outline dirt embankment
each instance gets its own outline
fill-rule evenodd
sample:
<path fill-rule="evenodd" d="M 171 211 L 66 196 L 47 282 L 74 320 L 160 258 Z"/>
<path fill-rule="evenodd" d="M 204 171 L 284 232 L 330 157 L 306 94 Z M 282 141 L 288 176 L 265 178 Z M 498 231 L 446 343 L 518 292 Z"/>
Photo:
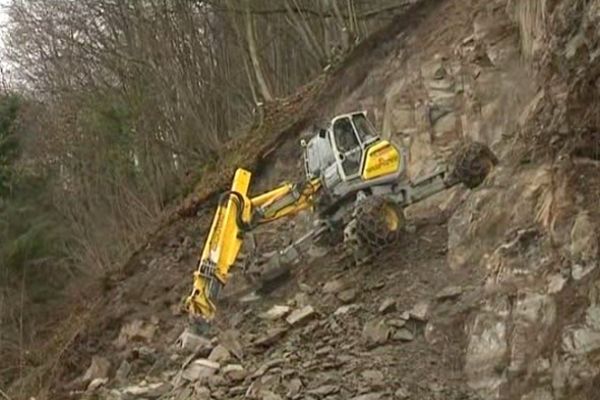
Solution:
<path fill-rule="evenodd" d="M 592 399 L 600 377 L 599 248 L 600 153 L 597 134 L 600 125 L 597 56 L 600 52 L 600 1 L 540 1 L 538 7 L 507 0 L 434 0 L 419 2 L 417 8 L 362 45 L 337 71 L 325 77 L 289 104 L 298 104 L 298 118 L 269 123 L 268 140 L 253 148 L 260 149 L 252 166 L 260 164 L 257 188 L 294 175 L 301 169 L 295 139 L 311 118 L 366 108 L 386 137 L 410 147 L 410 177 L 429 171 L 457 140 L 467 136 L 490 144 L 502 161 L 482 186 L 472 192 L 460 187 L 406 210 L 413 226 L 397 247 L 381 255 L 366 266 L 356 267 L 335 248 L 324 257 L 302 264 L 285 286 L 253 302 L 229 302 L 221 307 L 213 338 L 203 339 L 184 334 L 185 319 L 178 311 L 179 300 L 187 294 L 201 241 L 213 211 L 208 190 L 187 205 L 191 218 L 174 220 L 134 256 L 121 275 L 112 277 L 93 292 L 98 299 L 76 324 L 79 328 L 57 360 L 51 398 L 280 399 Z M 262 235 L 284 240 L 298 229 L 281 223 Z M 225 188 L 226 177 L 204 187 Z"/>

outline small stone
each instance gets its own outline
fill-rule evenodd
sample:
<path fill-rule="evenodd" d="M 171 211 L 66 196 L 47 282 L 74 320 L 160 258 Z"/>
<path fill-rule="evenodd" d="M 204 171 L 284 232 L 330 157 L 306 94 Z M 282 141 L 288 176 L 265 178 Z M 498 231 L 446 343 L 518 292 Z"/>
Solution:
<path fill-rule="evenodd" d="M 435 382 L 433 382 L 428 385 L 431 392 L 438 393 L 443 391 L 443 386 Z"/>
<path fill-rule="evenodd" d="M 126 382 L 129 375 L 131 371 L 131 367 L 130 363 L 126 360 L 123 360 L 116 372 L 115 377 L 115 378 L 118 382 L 122 383 Z"/>
<path fill-rule="evenodd" d="M 308 305 L 310 305 L 311 301 L 309 296 L 307 293 L 301 292 L 295 295 L 293 300 L 293 304 L 297 307 L 304 307 Z"/>
<path fill-rule="evenodd" d="M 176 342 L 176 345 L 179 350 L 183 352 L 195 353 L 199 356 L 203 357 L 207 356 L 214 347 L 210 340 L 202 336 L 196 334 L 186 329 L 179 337 Z"/>
<path fill-rule="evenodd" d="M 592 265 L 585 267 L 579 264 L 574 264 L 572 267 L 571 274 L 574 280 L 578 281 L 582 279 L 595 269 L 595 265 Z"/>
<path fill-rule="evenodd" d="M 383 344 L 389 339 L 391 333 L 390 328 L 386 325 L 385 320 L 371 320 L 366 323 L 363 329 L 363 337 L 368 345 L 371 346 Z"/>
<path fill-rule="evenodd" d="M 385 281 L 379 281 L 370 286 L 370 289 L 374 290 L 378 290 L 382 289 L 385 285 Z"/>
<path fill-rule="evenodd" d="M 182 377 L 187 380 L 194 382 L 204 378 L 207 378 L 215 374 L 220 368 L 220 364 L 216 362 L 206 359 L 198 359 L 191 363 L 184 371 Z"/>
<path fill-rule="evenodd" d="M 392 298 L 386 298 L 382 303 L 379 308 L 378 312 L 382 314 L 384 314 L 395 310 L 396 308 L 396 300 Z"/>
<path fill-rule="evenodd" d="M 286 396 L 289 398 L 293 398 L 298 395 L 299 395 L 302 389 L 303 385 L 301 380 L 297 378 L 294 378 L 289 381 L 285 384 L 287 391 Z"/>
<path fill-rule="evenodd" d="M 308 391 L 308 394 L 317 395 L 315 396 L 322 397 L 339 392 L 340 388 L 339 386 L 335 385 L 323 385 L 319 387 Z"/>
<path fill-rule="evenodd" d="M 276 305 L 269 310 L 261 315 L 261 318 L 268 320 L 276 320 L 282 318 L 287 315 L 291 311 L 290 307 L 286 306 Z"/>
<path fill-rule="evenodd" d="M 229 394 L 232 396 L 236 396 L 243 395 L 246 391 L 246 387 L 244 386 L 234 386 L 229 389 Z"/>
<path fill-rule="evenodd" d="M 194 390 L 194 397 L 192 397 L 196 400 L 210 400 L 211 398 L 211 392 L 209 388 L 204 386 L 196 386 Z"/>
<path fill-rule="evenodd" d="M 564 287 L 567 281 L 561 274 L 555 274 L 551 276 L 550 276 L 548 284 L 548 293 L 551 294 L 559 293 Z"/>
<path fill-rule="evenodd" d="M 315 353 L 316 356 L 324 356 L 329 354 L 333 352 L 333 347 L 331 346 L 326 346 L 317 350 Z"/>
<path fill-rule="evenodd" d="M 401 328 L 405 326 L 407 322 L 406 320 L 402 319 L 392 319 L 387 321 L 387 324 L 392 327 L 397 328 Z"/>
<path fill-rule="evenodd" d="M 372 388 L 383 388 L 385 385 L 384 376 L 382 372 L 377 370 L 366 370 L 361 373 L 362 379 Z"/>
<path fill-rule="evenodd" d="M 124 348 L 130 341 L 140 341 L 148 343 L 152 340 L 157 329 L 156 325 L 139 320 L 135 320 L 128 323 L 123 326 L 118 337 L 115 342 L 115 346 L 119 348 Z"/>
<path fill-rule="evenodd" d="M 231 364 L 226 366 L 222 369 L 222 373 L 226 378 L 231 380 L 235 382 L 244 380 L 247 375 L 247 373 L 243 366 L 238 364 Z"/>
<path fill-rule="evenodd" d="M 294 310 L 286 319 L 289 325 L 295 326 L 307 321 L 315 315 L 315 311 L 312 306 L 308 305 L 300 309 Z"/>
<path fill-rule="evenodd" d="M 337 295 L 338 298 L 342 303 L 346 304 L 350 303 L 356 299 L 357 295 L 357 293 L 355 289 L 348 289 L 341 292 Z"/>
<path fill-rule="evenodd" d="M 369 394 L 364 394 L 351 398 L 351 400 L 378 400 L 382 398 L 383 397 L 383 393 L 367 393 Z"/>
<path fill-rule="evenodd" d="M 282 400 L 282 397 L 275 393 L 271 391 L 267 390 L 263 390 L 259 392 L 259 398 L 262 400 Z"/>
<path fill-rule="evenodd" d="M 307 284 L 300 282 L 299 284 L 298 282 L 298 286 L 301 291 L 306 293 L 311 294 L 315 291 L 313 287 Z"/>
<path fill-rule="evenodd" d="M 269 347 L 272 345 L 284 336 L 288 329 L 289 328 L 276 327 L 278 328 L 274 328 L 267 330 L 266 334 L 255 340 L 253 343 L 255 346 L 264 347 Z"/>
<path fill-rule="evenodd" d="M 88 385 L 87 390 L 90 391 L 94 391 L 103 386 L 108 382 L 108 378 L 97 378 L 93 380 L 92 380 L 90 384 Z"/>
<path fill-rule="evenodd" d="M 463 288 L 459 286 L 449 286 L 440 291 L 436 296 L 437 301 L 442 301 L 456 298 L 462 295 L 463 291 Z"/>
<path fill-rule="evenodd" d="M 402 388 L 398 388 L 400 389 L 396 390 L 395 394 L 394 394 L 396 399 L 403 400 L 408 399 L 410 396 L 409 392 L 406 390 Z"/>
<path fill-rule="evenodd" d="M 325 284 L 322 289 L 322 292 L 326 294 L 334 294 L 334 295 L 344 290 L 347 285 L 344 282 L 340 280 L 334 280 L 326 283 Z"/>
<path fill-rule="evenodd" d="M 393 339 L 396 340 L 407 342 L 414 340 L 414 335 L 409 329 L 405 328 L 401 328 L 393 334 Z"/>
<path fill-rule="evenodd" d="M 428 303 L 424 302 L 419 302 L 421 303 L 416 304 L 410 312 L 410 317 L 418 321 L 425 322 L 428 320 L 429 311 L 429 307 Z"/>
<path fill-rule="evenodd" d="M 227 385 L 227 381 L 223 376 L 217 375 L 212 375 L 207 378 L 208 387 L 214 390 L 214 389 L 225 386 Z"/>
<path fill-rule="evenodd" d="M 232 358 L 230 352 L 223 346 L 219 345 L 213 349 L 208 358 L 211 361 L 213 361 L 220 364 L 224 364 Z"/>
<path fill-rule="evenodd" d="M 360 305 L 354 304 L 348 304 L 350 305 L 345 305 L 338 308 L 334 313 L 335 316 L 339 316 L 348 314 L 357 310 L 360 309 Z"/>
<path fill-rule="evenodd" d="M 276 367 L 285 363 L 285 360 L 282 358 L 278 358 L 276 359 L 272 359 L 265 363 L 259 368 L 255 371 L 251 378 L 255 379 L 258 378 L 262 376 L 270 369 Z"/>
<path fill-rule="evenodd" d="M 127 388 L 123 391 L 124 394 L 136 397 L 150 398 L 151 399 L 158 398 L 162 396 L 171 391 L 172 387 L 169 383 L 154 383 L 154 384 L 131 386 Z"/>
<path fill-rule="evenodd" d="M 399 318 L 404 320 L 407 321 L 410 319 L 410 312 L 408 311 L 404 311 L 399 317 Z"/>
<path fill-rule="evenodd" d="M 89 367 L 85 373 L 82 379 L 84 383 L 92 382 L 97 379 L 109 378 L 108 377 L 111 365 L 109 361 L 106 358 L 98 356 L 93 356 L 91 363 Z"/>
<path fill-rule="evenodd" d="M 221 333 L 218 338 L 220 344 L 224 347 L 239 360 L 241 360 L 243 356 L 243 348 L 240 341 L 240 335 L 239 331 L 233 329 L 229 329 Z"/>
<path fill-rule="evenodd" d="M 259 300 L 263 298 L 255 292 L 252 292 L 242 297 L 238 300 L 240 303 L 245 304 L 258 301 Z"/>

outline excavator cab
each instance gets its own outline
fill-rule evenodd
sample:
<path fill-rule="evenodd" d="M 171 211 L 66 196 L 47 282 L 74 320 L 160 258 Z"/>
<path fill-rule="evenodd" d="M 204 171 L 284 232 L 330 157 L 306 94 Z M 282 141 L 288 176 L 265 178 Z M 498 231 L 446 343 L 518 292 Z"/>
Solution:
<path fill-rule="evenodd" d="M 325 128 L 320 128 L 308 143 L 303 142 L 306 175 L 308 179 L 319 178 L 326 189 L 339 197 L 357 189 L 368 181 L 371 185 L 374 178 L 383 182 L 396 179 L 404 169 L 405 165 L 401 152 L 389 142 L 380 138 L 368 119 L 365 111 L 337 115 Z"/>

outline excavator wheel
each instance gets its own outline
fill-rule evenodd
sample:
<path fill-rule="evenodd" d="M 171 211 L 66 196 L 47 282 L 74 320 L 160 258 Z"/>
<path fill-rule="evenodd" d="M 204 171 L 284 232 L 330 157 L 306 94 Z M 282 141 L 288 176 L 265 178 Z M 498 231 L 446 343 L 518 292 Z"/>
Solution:
<path fill-rule="evenodd" d="M 350 247 L 357 261 L 378 253 L 384 249 L 389 247 L 398 241 L 405 225 L 405 218 L 402 208 L 395 203 L 381 196 L 369 196 L 357 205 L 354 221 L 350 223 L 345 232 L 345 242 L 350 244 Z"/>
<path fill-rule="evenodd" d="M 479 142 L 470 141 L 466 141 L 457 146 L 449 158 L 449 164 L 452 168 L 452 172 L 453 177 L 470 189 L 472 189 L 480 185 L 493 168 L 499 161 L 492 151 L 485 145 Z"/>

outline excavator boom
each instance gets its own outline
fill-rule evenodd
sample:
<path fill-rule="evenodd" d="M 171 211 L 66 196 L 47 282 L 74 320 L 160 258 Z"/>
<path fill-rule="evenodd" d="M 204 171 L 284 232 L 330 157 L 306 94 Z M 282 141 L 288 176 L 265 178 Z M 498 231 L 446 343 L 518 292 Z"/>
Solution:
<path fill-rule="evenodd" d="M 230 270 L 238 257 L 243 241 L 244 233 L 253 229 L 258 225 L 295 214 L 302 210 L 312 207 L 313 203 L 313 195 L 321 188 L 318 180 L 308 181 L 300 186 L 286 183 L 270 191 L 250 199 L 248 195 L 251 178 L 251 172 L 240 168 L 236 171 L 230 191 L 224 193 L 221 197 L 194 275 L 192 293 L 186 300 L 185 306 L 192 316 L 197 316 L 209 322 L 215 315 L 215 302 L 221 289 L 228 280 Z"/>

